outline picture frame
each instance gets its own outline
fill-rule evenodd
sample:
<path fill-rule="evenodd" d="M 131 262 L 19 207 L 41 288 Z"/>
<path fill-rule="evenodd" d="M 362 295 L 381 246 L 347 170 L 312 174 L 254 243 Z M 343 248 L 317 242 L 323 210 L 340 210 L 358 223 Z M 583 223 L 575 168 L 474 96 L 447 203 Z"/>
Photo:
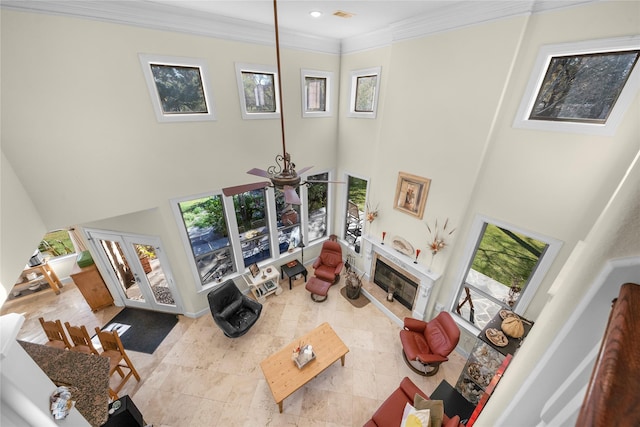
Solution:
<path fill-rule="evenodd" d="M 394 208 L 422 220 L 423 216 L 431 180 L 430 179 L 410 174 L 403 172 L 399 172 L 394 202 Z"/>
<path fill-rule="evenodd" d="M 248 268 L 253 278 L 255 278 L 260 272 L 260 270 L 257 264 L 258 263 L 252 263 Z"/>

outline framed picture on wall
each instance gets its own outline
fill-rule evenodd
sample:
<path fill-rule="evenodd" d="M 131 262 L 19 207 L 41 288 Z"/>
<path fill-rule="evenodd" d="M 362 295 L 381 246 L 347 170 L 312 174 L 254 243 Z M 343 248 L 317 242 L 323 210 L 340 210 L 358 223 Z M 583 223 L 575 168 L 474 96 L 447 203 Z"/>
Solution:
<path fill-rule="evenodd" d="M 399 172 L 394 203 L 394 208 L 413 216 L 422 219 L 424 212 L 426 201 L 431 180 L 430 179 L 421 177 L 403 172 Z"/>

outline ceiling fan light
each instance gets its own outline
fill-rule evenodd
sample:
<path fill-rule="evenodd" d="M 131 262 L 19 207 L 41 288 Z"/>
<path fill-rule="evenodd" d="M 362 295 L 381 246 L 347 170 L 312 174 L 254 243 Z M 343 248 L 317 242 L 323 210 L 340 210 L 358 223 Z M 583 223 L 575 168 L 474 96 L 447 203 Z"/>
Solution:
<path fill-rule="evenodd" d="M 309 15 L 314 18 L 318 18 L 322 16 L 323 13 L 320 11 L 315 10 L 310 12 L 309 11 Z"/>

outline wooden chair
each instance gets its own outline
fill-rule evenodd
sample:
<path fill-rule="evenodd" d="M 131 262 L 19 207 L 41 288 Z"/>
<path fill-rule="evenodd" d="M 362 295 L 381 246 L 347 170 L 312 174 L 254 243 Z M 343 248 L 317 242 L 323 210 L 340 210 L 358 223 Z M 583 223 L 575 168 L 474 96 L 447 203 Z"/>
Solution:
<path fill-rule="evenodd" d="M 68 321 L 64 323 L 64 324 L 73 345 L 70 349 L 72 351 L 88 354 L 92 354 L 99 355 L 99 353 L 94 347 L 90 337 L 86 328 L 84 325 L 78 326 L 71 326 Z"/>
<path fill-rule="evenodd" d="M 97 326 L 95 330 L 104 351 L 100 355 L 104 357 L 109 357 L 110 365 L 109 375 L 110 377 L 116 372 L 120 375 L 121 379 L 120 383 L 114 388 L 109 387 L 109 393 L 112 398 L 118 399 L 118 393 L 132 375 L 140 382 L 140 377 L 134 366 L 126 353 L 118 334 L 115 330 L 110 332 L 102 331 Z M 130 371 L 125 375 L 122 369 L 127 369 Z"/>
<path fill-rule="evenodd" d="M 40 317 L 39 320 L 46 335 L 48 339 L 48 341 L 45 345 L 56 348 L 63 349 L 69 349 L 72 347 L 67 337 L 63 328 L 60 320 L 50 321 L 45 321 L 44 318 Z"/>

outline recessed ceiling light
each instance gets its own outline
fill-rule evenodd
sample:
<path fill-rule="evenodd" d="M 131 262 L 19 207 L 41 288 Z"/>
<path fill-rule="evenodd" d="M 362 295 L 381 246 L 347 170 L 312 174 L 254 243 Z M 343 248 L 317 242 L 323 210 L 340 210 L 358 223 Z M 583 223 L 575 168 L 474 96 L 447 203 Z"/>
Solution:
<path fill-rule="evenodd" d="M 318 17 L 322 16 L 322 12 L 320 11 L 312 11 L 308 14 L 314 18 L 318 18 Z"/>

